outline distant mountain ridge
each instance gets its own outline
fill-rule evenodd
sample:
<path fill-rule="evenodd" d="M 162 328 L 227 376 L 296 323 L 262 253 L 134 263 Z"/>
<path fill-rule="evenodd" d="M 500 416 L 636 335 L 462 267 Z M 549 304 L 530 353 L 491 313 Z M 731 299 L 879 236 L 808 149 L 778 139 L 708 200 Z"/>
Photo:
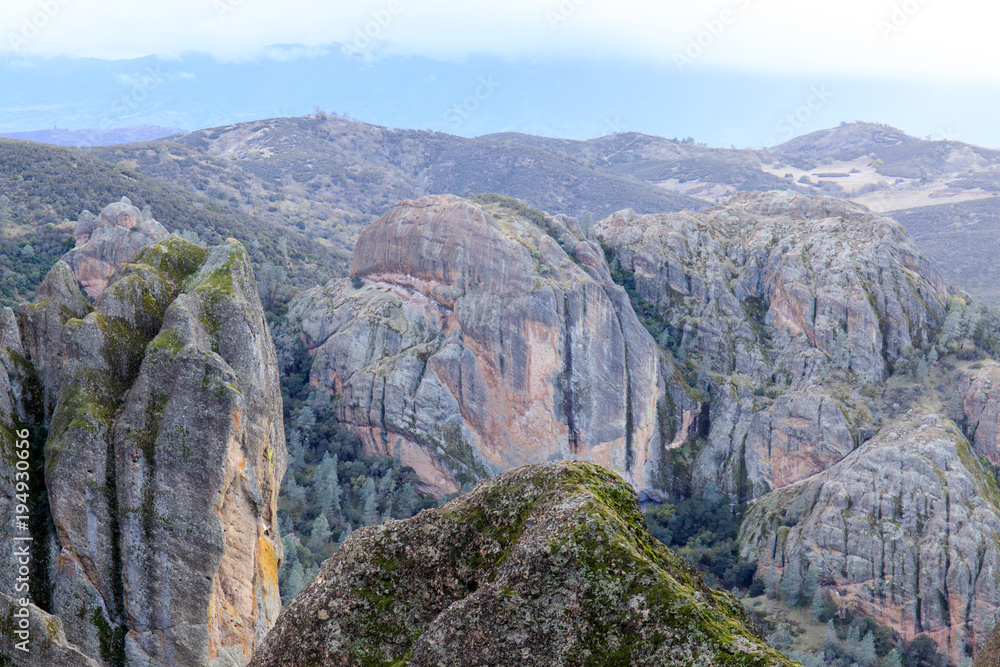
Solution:
<path fill-rule="evenodd" d="M 0 134 L 0 137 L 19 139 L 64 146 L 98 146 L 147 141 L 173 135 L 184 134 L 187 130 L 176 128 L 146 125 L 106 129 L 92 128 L 74 130 L 54 128 L 50 130 L 40 130 Z"/>

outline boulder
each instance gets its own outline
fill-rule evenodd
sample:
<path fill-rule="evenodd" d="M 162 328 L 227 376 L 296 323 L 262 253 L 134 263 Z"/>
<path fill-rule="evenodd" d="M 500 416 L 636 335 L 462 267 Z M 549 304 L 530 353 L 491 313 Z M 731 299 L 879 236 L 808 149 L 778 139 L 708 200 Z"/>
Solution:
<path fill-rule="evenodd" d="M 564 461 L 523 466 L 503 473 L 439 509 L 427 510 L 412 519 L 357 530 L 324 566 L 315 580 L 288 604 L 250 665 L 268 667 L 310 664 L 505 665 L 793 665 L 766 645 L 749 617 L 729 594 L 707 587 L 693 569 L 649 535 L 634 491 L 619 475 L 592 463 Z"/>

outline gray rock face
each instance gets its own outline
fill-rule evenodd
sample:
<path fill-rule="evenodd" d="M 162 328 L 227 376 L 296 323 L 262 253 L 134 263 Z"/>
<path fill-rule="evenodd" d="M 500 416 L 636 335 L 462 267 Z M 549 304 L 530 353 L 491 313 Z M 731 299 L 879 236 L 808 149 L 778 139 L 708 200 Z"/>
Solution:
<path fill-rule="evenodd" d="M 82 213 L 74 229 L 75 247 L 61 258 L 69 265 L 88 296 L 95 297 L 106 287 L 108 279 L 116 268 L 130 261 L 146 246 L 165 238 L 168 233 L 160 223 L 151 218 L 144 218 L 141 211 L 124 198 L 121 202 L 114 203 L 104 208 L 96 218 L 88 210 Z"/>
<path fill-rule="evenodd" d="M 282 553 L 276 525 L 277 490 L 287 462 L 275 355 L 247 253 L 235 242 L 207 250 L 173 237 L 147 248 L 116 272 L 90 308 L 65 263 L 57 263 L 38 290 L 38 300 L 19 309 L 24 350 L 45 390 L 48 437 L 45 443 L 45 476 L 58 553 L 49 576 L 53 589 L 52 610 L 63 622 L 68 642 L 90 657 L 115 664 L 146 665 L 245 665 L 281 609 L 276 576 Z"/>
<path fill-rule="evenodd" d="M 21 667 L 99 667 L 99 663 L 85 655 L 75 647 L 68 645 L 61 620 L 57 617 L 48 614 L 30 604 L 27 608 L 27 639 L 23 639 L 15 633 L 0 632 L 0 662 Z M 21 629 L 20 620 L 21 606 L 6 594 L 0 592 L 0 615 L 5 626 Z"/>
<path fill-rule="evenodd" d="M 974 446 L 979 454 L 986 457 L 994 465 L 1000 465 L 1000 367 L 993 361 L 983 362 L 983 368 L 966 371 L 960 375 L 959 388 L 961 392 L 967 432 L 971 433 Z"/>
<path fill-rule="evenodd" d="M 597 224 L 595 231 L 619 266 L 633 278 L 636 292 L 664 326 L 660 341 L 699 367 L 699 388 L 710 390 L 712 419 L 706 445 L 694 455 L 692 488 L 714 485 L 732 497 L 754 497 L 817 473 L 853 450 L 866 435 L 867 400 L 822 384 L 824 379 L 837 372 L 859 388 L 881 384 L 904 348 L 928 342 L 942 321 L 949 289 L 935 268 L 918 253 L 898 223 L 843 200 L 773 192 L 737 194 L 727 205 L 704 212 L 637 216 L 625 210 Z"/>
<path fill-rule="evenodd" d="M 909 638 L 921 633 L 929 634 L 956 661 L 966 643 L 980 646 L 993 627 L 1000 605 L 1000 490 L 955 424 L 936 415 L 911 413 L 828 469 L 811 478 L 765 495 L 750 507 L 742 525 L 740 539 L 744 556 L 758 561 L 761 574 L 774 562 L 782 575 L 801 578 L 811 563 L 821 580 L 833 589 L 839 605 L 853 605 Z"/>
<path fill-rule="evenodd" d="M 322 569 L 317 578 L 286 607 L 251 664 L 257 667 L 366 664 L 531 666 L 612 665 L 793 665 L 766 645 L 744 611 L 728 593 L 708 589 L 694 570 L 648 534 L 634 491 L 619 476 L 591 463 L 562 461 L 521 467 L 501 474 L 440 509 L 428 510 L 411 519 L 356 531 Z"/>
<path fill-rule="evenodd" d="M 438 196 L 402 203 L 362 233 L 354 253 L 353 273 L 364 280 L 358 289 L 347 279 L 301 294 L 290 307 L 290 318 L 300 323 L 305 345 L 315 352 L 310 381 L 337 396 L 338 417 L 358 430 L 367 451 L 399 456 L 419 473 L 426 489 L 438 493 L 456 491 L 459 485 L 527 462 L 576 457 L 596 461 L 623 473 L 638 489 L 659 489 L 665 443 L 674 437 L 662 417 L 694 402 L 678 389 L 668 393 L 661 378 L 662 355 L 631 309 L 624 291 L 612 282 L 600 249 L 563 218 L 528 219 L 524 213 L 502 205 L 480 206 L 457 197 Z"/>

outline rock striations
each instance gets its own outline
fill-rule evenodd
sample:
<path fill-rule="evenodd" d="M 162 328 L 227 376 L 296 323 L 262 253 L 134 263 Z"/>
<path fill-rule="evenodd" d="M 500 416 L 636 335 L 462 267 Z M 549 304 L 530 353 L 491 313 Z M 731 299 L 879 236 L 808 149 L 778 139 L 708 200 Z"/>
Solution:
<path fill-rule="evenodd" d="M 774 563 L 785 584 L 796 588 L 810 565 L 815 568 L 820 580 L 836 588 L 839 603 L 854 607 L 901 632 L 907 639 L 923 632 L 936 640 L 940 648 L 960 660 L 964 646 L 980 644 L 992 629 L 1000 609 L 1000 488 L 988 469 L 953 423 L 934 414 L 911 413 L 828 469 L 807 480 L 773 492 L 753 504 L 742 523 L 740 541 L 746 557 L 759 561 L 762 571 Z"/>
<path fill-rule="evenodd" d="M 35 502 L 50 512 L 55 534 L 33 529 L 40 564 L 52 546 L 48 566 L 35 573 L 32 592 L 37 604 L 61 619 L 67 643 L 88 657 L 110 665 L 244 665 L 275 620 L 280 607 L 276 575 L 282 551 L 276 527 L 277 493 L 287 463 L 276 359 L 248 256 L 237 242 L 206 249 L 170 236 L 120 266 L 91 305 L 82 294 L 70 266 L 59 261 L 39 287 L 35 303 L 22 305 L 15 324 L 9 310 L 0 315 L 5 376 L 0 378 L 0 406 L 5 423 L 28 424 L 40 442 L 34 475 L 45 478 Z M 124 203 L 114 210 L 129 215 Z M 0 582 L 10 592 L 7 574 Z"/>
<path fill-rule="evenodd" d="M 793 665 L 767 646 L 734 597 L 707 587 L 691 568 L 648 533 L 634 491 L 618 476 L 604 468 L 583 462 L 558 462 L 526 466 L 505 472 L 451 503 L 408 520 L 357 531 L 323 567 L 318 577 L 283 610 L 276 625 L 250 665 L 272 667 L 313 664 L 505 665 Z"/>
<path fill-rule="evenodd" d="M 850 374 L 854 385 L 872 391 L 885 380 L 903 349 L 928 343 L 942 322 L 950 289 L 897 223 L 844 200 L 774 192 L 737 194 L 727 205 L 704 212 L 638 216 L 623 211 L 599 223 L 595 229 L 616 266 L 634 283 L 635 293 L 664 329 L 659 341 L 697 368 L 697 386 L 710 392 L 711 427 L 704 442 L 692 455 L 690 488 L 712 486 L 739 500 L 756 497 L 819 472 L 852 451 L 870 432 L 870 415 L 864 402 L 823 382 L 835 370 Z"/>
<path fill-rule="evenodd" d="M 513 200 L 481 205 L 448 195 L 403 202 L 368 228 L 360 238 L 353 257 L 353 277 L 302 293 L 290 306 L 290 319 L 299 321 L 306 346 L 314 353 L 311 381 L 336 396 L 338 417 L 358 430 L 367 451 L 399 456 L 419 473 L 426 489 L 441 494 L 458 490 L 461 485 L 521 464 L 566 458 L 585 458 L 619 471 L 638 489 L 657 488 L 664 441 L 670 438 L 663 405 L 691 403 L 686 393 L 665 388 L 662 366 L 669 365 L 629 305 L 627 295 L 612 279 L 600 248 L 567 218 L 545 216 Z"/>

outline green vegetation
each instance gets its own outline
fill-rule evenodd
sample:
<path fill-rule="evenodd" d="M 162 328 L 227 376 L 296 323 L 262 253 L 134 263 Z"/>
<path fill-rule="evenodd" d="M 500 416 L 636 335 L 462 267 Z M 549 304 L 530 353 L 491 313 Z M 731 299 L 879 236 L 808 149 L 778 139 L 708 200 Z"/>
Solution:
<path fill-rule="evenodd" d="M 413 469 L 399 463 L 398 458 L 364 455 L 359 438 L 337 421 L 334 403 L 321 391 L 313 392 L 308 381 L 310 359 L 299 338 L 275 337 L 286 365 L 281 375 L 285 430 L 289 453 L 289 467 L 282 484 L 278 516 L 286 556 L 278 576 L 283 599 L 287 601 L 315 576 L 321 563 L 332 555 L 354 529 L 364 526 L 377 525 L 390 518 L 404 519 L 438 503 L 434 497 L 419 490 L 420 481 Z"/>

